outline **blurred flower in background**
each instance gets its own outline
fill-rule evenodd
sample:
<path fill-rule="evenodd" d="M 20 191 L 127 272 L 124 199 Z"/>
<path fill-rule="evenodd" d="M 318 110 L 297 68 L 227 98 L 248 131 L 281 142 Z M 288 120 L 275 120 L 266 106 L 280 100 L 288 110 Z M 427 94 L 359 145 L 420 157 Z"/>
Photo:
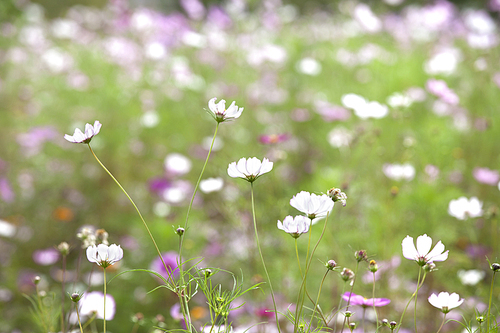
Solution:
<path fill-rule="evenodd" d="M 473 218 L 482 216 L 483 212 L 482 208 L 483 202 L 479 201 L 477 197 L 471 197 L 469 200 L 465 197 L 461 197 L 455 200 L 451 200 L 448 207 L 448 212 L 451 216 L 455 217 L 460 220 L 465 220 L 469 218 Z"/>

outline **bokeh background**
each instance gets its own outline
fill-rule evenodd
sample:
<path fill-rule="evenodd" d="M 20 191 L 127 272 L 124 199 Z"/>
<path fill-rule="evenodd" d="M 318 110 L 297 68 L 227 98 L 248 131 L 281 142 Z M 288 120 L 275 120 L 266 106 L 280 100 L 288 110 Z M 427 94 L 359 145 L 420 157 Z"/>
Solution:
<path fill-rule="evenodd" d="M 401 257 L 401 240 L 425 234 L 442 241 L 451 254 L 427 279 L 419 298 L 419 324 L 426 332 L 436 331 L 442 316 L 425 300 L 433 292 L 456 292 L 467 301 L 449 316 L 475 322 L 475 311 L 484 311 L 492 275 L 486 257 L 495 262 L 498 256 L 499 140 L 500 69 L 498 20 L 500 1 L 278 1 L 209 1 L 187 0 L 179 2 L 101 1 L 5 1 L 0 4 L 0 249 L 0 332 L 37 332 L 26 295 L 34 295 L 33 276 L 42 276 L 41 289 L 60 300 L 62 260 L 55 247 L 64 240 L 72 247 L 67 259 L 67 292 L 102 290 L 99 280 L 89 286 L 88 274 L 93 268 L 82 255 L 81 242 L 76 235 L 84 226 L 109 232 L 109 242 L 120 244 L 126 254 L 114 272 L 137 268 L 150 268 L 156 253 L 133 207 L 108 175 L 101 169 L 85 145 L 71 144 L 62 137 L 98 119 L 104 126 L 91 143 L 96 153 L 136 201 L 164 253 L 178 250 L 176 227 L 184 223 L 187 207 L 215 130 L 215 123 L 207 112 L 209 99 L 216 97 L 246 108 L 239 120 L 221 124 L 204 179 L 217 178 L 218 187 L 208 187 L 197 194 L 186 235 L 184 258 L 204 258 L 199 267 L 217 267 L 234 272 L 246 288 L 265 279 L 254 242 L 248 183 L 227 177 L 227 165 L 243 157 L 268 157 L 275 168 L 255 183 L 257 220 L 266 259 L 282 311 L 295 301 L 300 279 L 292 237 L 276 228 L 277 221 L 299 213 L 288 204 L 293 195 L 303 190 L 319 194 L 335 186 L 348 195 L 347 207 L 336 204 L 315 257 L 308 281 L 313 296 L 325 269 L 322 263 L 334 258 L 340 267 L 355 268 L 354 252 L 363 249 L 380 265 L 375 295 L 392 299 L 390 305 L 380 309 L 379 317 L 397 321 L 415 287 L 418 265 Z M 139 332 L 149 332 L 161 321 L 169 328 L 180 327 L 170 310 L 178 300 L 164 288 L 149 294 L 160 282 L 146 273 L 127 273 L 112 281 L 107 289 L 116 301 L 116 313 L 107 326 L 111 332 L 128 332 L 136 325 Z M 246 305 L 232 317 L 237 328 L 269 320 L 263 310 L 272 306 L 266 285 L 241 299 Z M 326 312 L 337 306 L 345 283 L 333 272 L 326 280 L 320 303 Z M 354 292 L 371 297 L 372 285 L 366 264 L 360 266 Z M 200 327 L 207 319 L 205 299 L 199 294 L 192 302 L 193 316 Z M 462 326 L 449 322 L 442 331 L 461 332 Z M 231 289 L 231 276 L 220 273 L 219 282 Z M 307 238 L 299 238 L 300 255 L 306 255 Z M 312 240 L 317 241 L 323 223 L 314 226 Z M 412 329 L 412 315 L 407 315 L 403 327 Z M 498 304 L 499 286 L 494 285 L 494 304 Z M 134 324 L 134 316 L 140 312 L 145 318 Z"/>

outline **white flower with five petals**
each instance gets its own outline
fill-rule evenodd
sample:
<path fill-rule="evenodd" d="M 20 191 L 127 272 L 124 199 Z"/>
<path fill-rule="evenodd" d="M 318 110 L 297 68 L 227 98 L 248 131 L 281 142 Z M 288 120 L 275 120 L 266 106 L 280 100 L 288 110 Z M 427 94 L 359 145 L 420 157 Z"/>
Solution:
<path fill-rule="evenodd" d="M 311 220 L 325 217 L 333 208 L 334 204 L 333 200 L 325 194 L 321 195 L 318 195 L 304 191 L 302 191 L 290 199 L 290 205 L 305 214 Z"/>
<path fill-rule="evenodd" d="M 459 306 L 464 302 L 464 299 L 460 299 L 459 295 L 455 293 L 450 294 L 447 292 L 440 292 L 439 295 L 433 293 L 428 299 L 429 303 L 435 307 L 441 309 L 442 312 L 446 314 L 451 311 L 450 310 Z"/>
<path fill-rule="evenodd" d="M 93 126 L 91 124 L 87 123 L 85 126 L 85 130 L 84 134 L 80 129 L 77 128 L 72 136 L 67 134 L 66 133 L 64 137 L 67 141 L 75 143 L 90 143 L 91 139 L 96 135 L 98 134 L 101 128 L 102 124 L 98 121 L 96 120 Z"/>
<path fill-rule="evenodd" d="M 236 105 L 234 100 L 230 106 L 226 109 L 225 104 L 226 106 L 226 100 L 221 100 L 216 104 L 215 102 L 217 98 L 213 98 L 209 100 L 208 105 L 213 117 L 218 123 L 238 118 L 242 113 L 245 108 L 240 108 Z"/>
<path fill-rule="evenodd" d="M 233 162 L 229 164 L 227 172 L 230 177 L 237 178 L 242 178 L 252 183 L 254 181 L 263 174 L 268 172 L 272 170 L 273 166 L 273 162 L 270 162 L 269 159 L 265 158 L 261 162 L 258 158 L 254 157 L 252 158 L 242 158 L 237 162 Z"/>
<path fill-rule="evenodd" d="M 440 240 L 431 251 L 432 243 L 432 238 L 425 234 L 418 237 L 416 243 L 416 248 L 414 244 L 413 238 L 409 236 L 405 237 L 402 243 L 402 248 L 403 256 L 408 259 L 416 261 L 420 266 L 424 266 L 426 264 L 430 262 L 439 261 L 443 261 L 447 259 L 449 250 L 445 251 L 445 247 Z"/>
<path fill-rule="evenodd" d="M 290 216 L 286 216 L 282 223 L 278 219 L 277 225 L 278 229 L 282 230 L 291 235 L 292 237 L 297 238 L 302 234 L 308 232 L 311 222 L 307 217 L 302 215 L 299 215 L 294 217 Z"/>
<path fill-rule="evenodd" d="M 88 260 L 91 262 L 97 263 L 101 267 L 105 268 L 114 264 L 123 258 L 123 251 L 119 245 L 113 244 L 109 246 L 102 244 L 97 245 L 93 245 L 88 247 L 86 252 Z"/>

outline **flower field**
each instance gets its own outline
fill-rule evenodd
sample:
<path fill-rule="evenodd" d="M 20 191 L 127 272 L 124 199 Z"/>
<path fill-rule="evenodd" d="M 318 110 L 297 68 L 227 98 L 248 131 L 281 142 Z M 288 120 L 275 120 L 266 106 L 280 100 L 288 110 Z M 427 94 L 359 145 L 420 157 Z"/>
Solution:
<path fill-rule="evenodd" d="M 500 133 L 500 92 L 499 1 L 462 3 L 386 0 L 378 2 L 342 1 L 309 9 L 273 0 L 259 2 L 232 0 L 216 4 L 185 0 L 167 11 L 131 5 L 122 0 L 110 0 L 103 8 L 72 6 L 61 18 L 48 18 L 42 6 L 22 0 L 15 4 L 20 14 L 0 23 L 0 175 L 0 332 L 407 332 L 497 332 L 500 301 L 499 261 Z"/>

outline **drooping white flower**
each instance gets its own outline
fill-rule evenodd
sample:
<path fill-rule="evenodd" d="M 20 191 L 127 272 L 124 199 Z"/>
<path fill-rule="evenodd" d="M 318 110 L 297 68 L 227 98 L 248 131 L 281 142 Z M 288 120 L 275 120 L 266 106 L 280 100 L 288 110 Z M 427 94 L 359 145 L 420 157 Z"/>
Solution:
<path fill-rule="evenodd" d="M 299 215 L 294 217 L 290 216 L 286 216 L 283 222 L 278 220 L 277 225 L 278 229 L 282 230 L 291 235 L 292 237 L 297 238 L 302 234 L 308 232 L 311 223 L 310 219 L 303 215 Z"/>
<path fill-rule="evenodd" d="M 429 303 L 435 307 L 440 309 L 445 314 L 449 312 L 453 309 L 461 305 L 464 301 L 464 299 L 460 299 L 459 295 L 455 293 L 450 294 L 447 292 L 440 292 L 439 295 L 433 293 L 428 299 Z"/>
<path fill-rule="evenodd" d="M 98 134 L 102 125 L 99 121 L 96 120 L 93 126 L 91 124 L 87 123 L 85 126 L 85 132 L 83 133 L 80 129 L 76 128 L 74 133 L 72 136 L 67 134 L 66 133 L 64 137 L 67 141 L 75 143 L 90 143 L 91 139 L 96 135 Z"/>
<path fill-rule="evenodd" d="M 290 199 L 290 205 L 300 211 L 304 213 L 308 218 L 313 219 L 325 217 L 329 212 L 333 209 L 334 203 L 331 198 L 324 194 L 322 195 L 318 195 L 304 191 L 302 191 Z"/>
<path fill-rule="evenodd" d="M 473 197 L 469 199 L 465 197 L 461 197 L 455 200 L 451 200 L 448 207 L 448 213 L 453 216 L 460 220 L 464 220 L 468 218 L 472 218 L 479 217 L 483 215 L 482 205 L 483 203 L 479 201 L 477 197 Z"/>
<path fill-rule="evenodd" d="M 254 181 L 263 174 L 268 172 L 272 170 L 273 166 L 273 162 L 270 162 L 269 159 L 265 158 L 261 162 L 258 158 L 254 157 L 252 158 L 241 158 L 238 162 L 234 162 L 230 163 L 227 170 L 230 177 L 237 178 L 242 178 L 250 182 Z"/>
<path fill-rule="evenodd" d="M 408 259 L 415 260 L 420 266 L 424 266 L 427 263 L 437 261 L 443 261 L 447 259 L 449 250 L 445 251 L 445 247 L 440 240 L 431 251 L 432 243 L 432 238 L 425 234 L 418 237 L 416 243 L 416 248 L 414 244 L 413 238 L 409 236 L 405 237 L 402 243 L 402 248 L 403 256 Z"/>
<path fill-rule="evenodd" d="M 123 251 L 119 245 L 113 244 L 109 246 L 102 244 L 97 245 L 93 245 L 88 247 L 86 252 L 88 260 L 95 263 L 104 268 L 114 264 L 123 258 Z"/>
<path fill-rule="evenodd" d="M 218 123 L 238 118 L 243 112 L 244 108 L 238 108 L 234 100 L 231 104 L 227 110 L 225 106 L 226 102 L 225 100 L 221 100 L 216 104 L 215 102 L 217 98 L 213 98 L 209 100 L 208 105 L 213 117 Z"/>

